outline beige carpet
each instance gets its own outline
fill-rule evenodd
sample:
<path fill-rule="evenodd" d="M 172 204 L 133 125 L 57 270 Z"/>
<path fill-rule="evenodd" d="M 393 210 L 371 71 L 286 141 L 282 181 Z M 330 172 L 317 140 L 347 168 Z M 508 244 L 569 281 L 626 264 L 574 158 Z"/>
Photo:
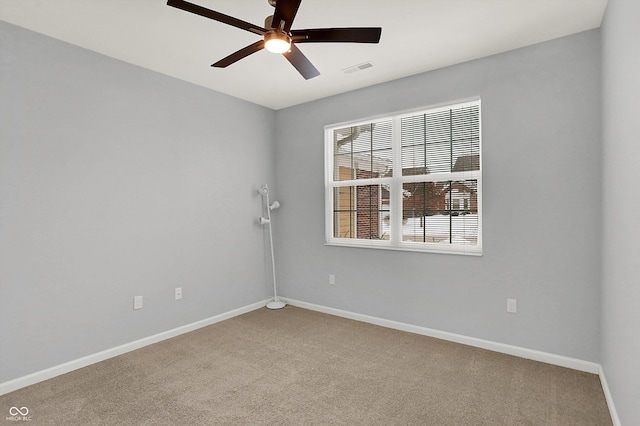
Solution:
<path fill-rule="evenodd" d="M 398 331 L 289 306 L 276 312 L 262 309 L 81 369 L 0 397 L 1 421 L 9 414 L 10 407 L 29 407 L 31 420 L 28 424 L 79 425 L 105 424 L 168 425 L 192 424 L 207 425 L 598 425 L 612 424 L 598 376 L 414 334 Z M 6 421 L 5 425 L 28 423 Z"/>

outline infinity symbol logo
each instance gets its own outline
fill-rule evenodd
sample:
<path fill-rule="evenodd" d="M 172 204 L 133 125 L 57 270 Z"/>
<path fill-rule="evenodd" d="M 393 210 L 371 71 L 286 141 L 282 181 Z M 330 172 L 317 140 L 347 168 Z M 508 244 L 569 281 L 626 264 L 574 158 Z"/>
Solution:
<path fill-rule="evenodd" d="M 20 415 L 25 416 L 29 413 L 29 409 L 26 407 L 16 408 L 18 407 L 11 407 L 9 411 L 9 414 L 12 416 Z"/>

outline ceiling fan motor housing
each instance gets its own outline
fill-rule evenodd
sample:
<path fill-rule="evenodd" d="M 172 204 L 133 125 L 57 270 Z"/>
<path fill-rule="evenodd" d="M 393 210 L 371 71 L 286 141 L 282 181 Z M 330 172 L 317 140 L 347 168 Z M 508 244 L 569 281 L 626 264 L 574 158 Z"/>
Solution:
<path fill-rule="evenodd" d="M 267 29 L 272 28 L 273 16 L 274 15 L 270 15 L 265 18 L 264 24 L 264 28 Z"/>

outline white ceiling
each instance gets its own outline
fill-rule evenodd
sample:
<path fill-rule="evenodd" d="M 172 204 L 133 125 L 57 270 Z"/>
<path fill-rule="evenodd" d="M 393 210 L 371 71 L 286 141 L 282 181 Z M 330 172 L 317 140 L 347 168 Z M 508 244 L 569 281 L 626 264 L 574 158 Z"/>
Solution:
<path fill-rule="evenodd" d="M 310 80 L 304 80 L 284 57 L 263 50 L 224 69 L 211 68 L 210 64 L 259 39 L 257 35 L 168 6 L 165 0 L 0 0 L 0 19 L 99 53 L 274 109 L 279 109 L 320 98 L 486 56 L 599 27 L 608 0 L 303 0 L 292 29 L 358 26 L 379 26 L 383 28 L 380 44 L 300 44 L 300 48 L 322 74 Z M 188 0 L 194 3 L 261 26 L 273 10 L 266 0 Z M 370 61 L 374 67 L 352 73 L 343 73 L 344 69 Z"/>

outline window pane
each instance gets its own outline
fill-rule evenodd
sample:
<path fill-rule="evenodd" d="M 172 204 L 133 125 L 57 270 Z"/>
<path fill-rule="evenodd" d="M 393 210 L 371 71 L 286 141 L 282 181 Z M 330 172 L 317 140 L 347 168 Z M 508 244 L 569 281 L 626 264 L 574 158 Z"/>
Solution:
<path fill-rule="evenodd" d="M 375 239 L 389 239 L 389 191 L 381 185 L 363 185 L 357 186 L 338 187 L 334 189 L 334 237 L 339 238 Z"/>
<path fill-rule="evenodd" d="M 476 170 L 480 170 L 480 157 L 479 153 L 480 149 L 479 120 L 479 109 L 477 105 L 455 109 L 452 110 L 452 142 L 453 172 L 458 172 Z"/>
<path fill-rule="evenodd" d="M 333 236 L 339 238 L 355 238 L 355 206 L 354 187 L 340 187 L 334 189 L 334 229 Z"/>
<path fill-rule="evenodd" d="M 479 170 L 479 105 L 474 105 L 408 117 L 401 119 L 401 140 L 403 176 L 436 173 L 443 173 L 475 170 Z"/>
<path fill-rule="evenodd" d="M 462 181 L 450 181 L 407 183 L 403 183 L 403 241 L 436 243 L 451 244 L 476 245 L 478 233 L 478 215 L 477 180 L 464 180 Z"/>
<path fill-rule="evenodd" d="M 334 152 L 334 180 L 363 179 L 392 176 L 392 121 L 385 121 L 333 130 Z"/>

